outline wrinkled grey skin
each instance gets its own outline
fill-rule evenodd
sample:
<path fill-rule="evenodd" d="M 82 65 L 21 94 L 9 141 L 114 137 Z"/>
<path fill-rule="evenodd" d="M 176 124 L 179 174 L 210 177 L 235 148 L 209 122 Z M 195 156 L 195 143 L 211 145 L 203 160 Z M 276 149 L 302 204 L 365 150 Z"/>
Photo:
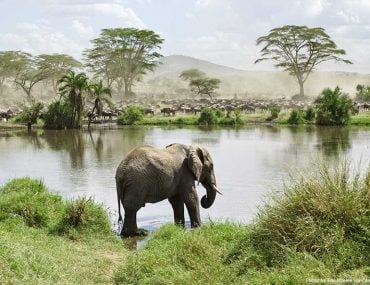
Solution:
<path fill-rule="evenodd" d="M 131 150 L 117 168 L 116 175 L 116 182 L 118 202 L 119 224 L 122 220 L 120 203 L 124 209 L 124 220 L 122 230 L 120 234 L 124 236 L 130 236 L 139 235 L 136 220 L 137 211 L 147 203 L 155 203 L 163 200 L 168 199 L 173 209 L 175 223 L 184 225 L 185 221 L 184 216 L 184 204 L 190 216 L 191 227 L 196 227 L 201 225 L 199 206 L 199 201 L 195 185 L 195 181 L 199 181 L 206 188 L 207 194 L 201 200 L 202 207 L 209 208 L 215 200 L 217 189 L 215 175 L 213 169 L 213 162 L 209 153 L 205 148 L 197 146 L 188 146 L 176 143 L 170 145 L 163 149 L 158 149 L 148 145 L 140 146 Z"/>

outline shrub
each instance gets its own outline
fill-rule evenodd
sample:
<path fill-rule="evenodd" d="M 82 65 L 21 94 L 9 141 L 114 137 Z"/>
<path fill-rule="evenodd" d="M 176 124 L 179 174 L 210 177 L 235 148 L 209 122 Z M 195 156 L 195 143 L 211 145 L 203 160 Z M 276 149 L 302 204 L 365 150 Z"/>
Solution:
<path fill-rule="evenodd" d="M 68 102 L 65 102 L 57 101 L 52 103 L 48 106 L 48 107 L 47 111 L 43 113 L 44 124 L 44 128 L 49 129 L 58 129 L 71 128 L 73 124 L 72 113 L 72 108 Z"/>
<path fill-rule="evenodd" d="M 305 114 L 304 119 L 310 122 L 314 121 L 314 120 L 316 116 L 316 112 L 314 108 L 313 107 L 309 107 L 305 112 Z"/>
<path fill-rule="evenodd" d="M 136 123 L 142 120 L 144 116 L 144 112 L 142 108 L 138 106 L 132 106 L 123 110 L 123 112 L 117 119 L 117 124 L 122 125 L 131 125 Z"/>
<path fill-rule="evenodd" d="M 287 121 L 290 125 L 291 124 L 297 125 L 304 124 L 305 120 L 304 119 L 304 114 L 303 110 L 299 109 L 293 109 L 290 113 L 289 117 Z"/>
<path fill-rule="evenodd" d="M 340 88 L 336 87 L 333 91 L 330 88 L 324 89 L 315 101 L 317 105 L 317 114 L 316 123 L 319 125 L 347 125 L 350 119 L 350 114 L 352 106 L 352 101 L 347 95 L 343 94 Z"/>
<path fill-rule="evenodd" d="M 77 239 L 81 233 L 90 233 L 94 235 L 99 234 L 110 234 L 110 226 L 108 214 L 102 206 L 94 203 L 92 199 L 82 198 L 72 201 L 68 201 L 65 205 L 61 219 L 54 230 L 61 235 L 65 235 L 72 239 Z"/>
<path fill-rule="evenodd" d="M 271 115 L 265 120 L 270 121 L 271 121 L 277 118 L 278 118 L 278 116 L 281 110 L 281 108 L 277 106 L 273 106 L 275 107 L 271 107 L 270 110 Z"/>
<path fill-rule="evenodd" d="M 224 116 L 219 119 L 218 123 L 224 125 L 241 125 L 244 123 L 241 117 L 241 113 L 240 109 L 237 109 L 232 112 L 231 116 L 227 117 L 228 116 Z"/>
<path fill-rule="evenodd" d="M 21 113 L 16 116 L 14 120 L 18 123 L 26 123 L 31 122 L 31 124 L 37 123 L 36 122 L 38 117 L 39 117 L 44 106 L 41 102 L 37 102 L 33 101 L 30 106 L 23 105 L 21 108 L 23 109 Z"/>
<path fill-rule="evenodd" d="M 210 108 L 203 108 L 201 111 L 200 116 L 198 121 L 200 123 L 198 124 L 213 125 L 218 123 L 218 118 L 215 110 L 214 110 Z"/>

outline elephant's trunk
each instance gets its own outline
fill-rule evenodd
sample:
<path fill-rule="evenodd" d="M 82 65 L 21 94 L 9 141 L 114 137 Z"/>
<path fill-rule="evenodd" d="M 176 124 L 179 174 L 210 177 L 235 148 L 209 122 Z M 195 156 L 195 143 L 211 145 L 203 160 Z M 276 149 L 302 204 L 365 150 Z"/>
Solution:
<path fill-rule="evenodd" d="M 205 186 L 207 193 L 207 194 L 201 198 L 201 205 L 203 208 L 207 208 L 211 207 L 215 200 L 216 194 L 216 192 L 220 193 L 217 188 L 215 184 L 202 184 Z"/>

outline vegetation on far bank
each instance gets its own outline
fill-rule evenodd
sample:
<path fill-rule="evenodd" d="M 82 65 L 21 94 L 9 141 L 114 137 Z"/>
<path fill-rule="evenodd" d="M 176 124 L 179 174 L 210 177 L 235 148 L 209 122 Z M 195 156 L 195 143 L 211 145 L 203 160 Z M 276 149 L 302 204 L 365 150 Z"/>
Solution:
<path fill-rule="evenodd" d="M 317 167 L 318 172 L 295 180 L 282 191 L 271 195 L 253 223 L 248 225 L 209 222 L 198 229 L 186 230 L 174 225 L 166 225 L 156 231 L 143 248 L 135 252 L 128 252 L 123 243 L 116 238 L 111 230 L 106 210 L 89 199 L 83 198 L 72 201 L 65 201 L 58 195 L 48 192 L 42 182 L 25 178 L 12 180 L 0 189 L 0 274 L 4 283 L 59 284 L 190 284 L 306 284 L 308 279 L 344 279 L 369 280 L 370 273 L 370 172 L 364 176 L 350 172 L 348 164 L 343 164 L 335 169 L 330 169 L 326 166 Z"/>

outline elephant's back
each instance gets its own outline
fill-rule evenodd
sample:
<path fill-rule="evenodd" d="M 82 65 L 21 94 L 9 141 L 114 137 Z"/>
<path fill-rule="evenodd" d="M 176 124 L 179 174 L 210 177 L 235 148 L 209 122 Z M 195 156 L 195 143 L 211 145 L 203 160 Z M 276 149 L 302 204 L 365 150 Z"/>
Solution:
<path fill-rule="evenodd" d="M 168 197 L 168 192 L 173 191 L 172 186 L 174 184 L 176 163 L 173 158 L 173 155 L 164 150 L 159 149 L 149 146 L 139 146 L 129 152 L 118 167 L 116 174 L 116 180 L 122 183 L 126 191 L 132 191 L 139 192 L 146 193 L 144 199 L 149 202 L 155 202 Z M 150 189 L 150 191 L 144 190 L 145 189 Z"/>

